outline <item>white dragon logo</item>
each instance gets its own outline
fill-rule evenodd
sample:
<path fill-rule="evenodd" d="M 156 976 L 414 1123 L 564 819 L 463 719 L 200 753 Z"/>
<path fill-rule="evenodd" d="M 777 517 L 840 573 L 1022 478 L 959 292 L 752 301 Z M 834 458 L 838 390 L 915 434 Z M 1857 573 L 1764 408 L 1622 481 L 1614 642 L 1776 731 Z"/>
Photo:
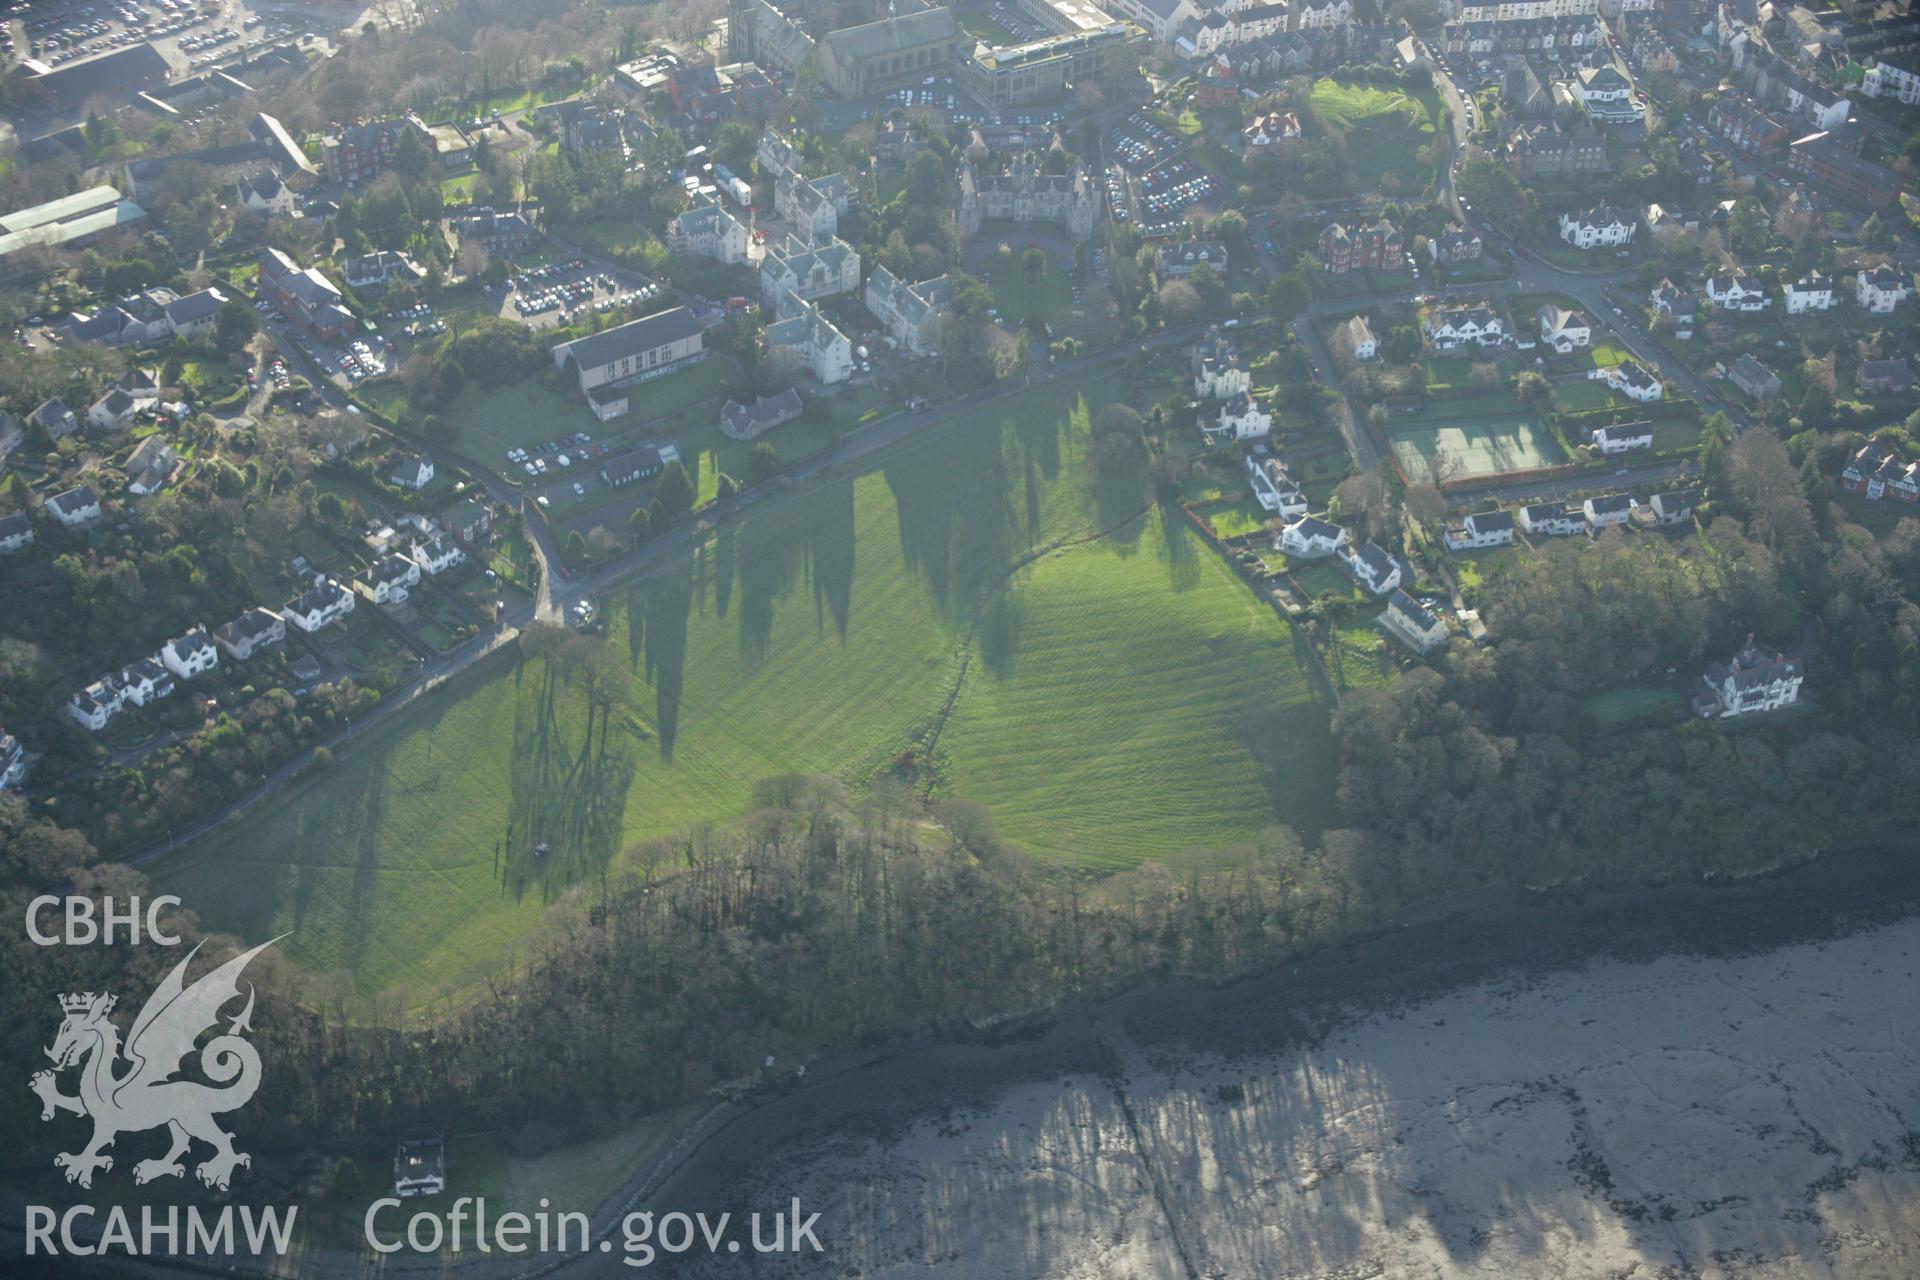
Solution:
<path fill-rule="evenodd" d="M 138 1161 L 133 1171 L 136 1184 L 185 1173 L 181 1160 L 196 1138 L 214 1147 L 214 1154 L 196 1167 L 196 1175 L 206 1186 L 226 1190 L 235 1166 L 250 1166 L 250 1156 L 233 1150 L 232 1137 L 216 1125 L 214 1115 L 243 1107 L 258 1089 L 262 1071 L 257 1051 L 238 1033 L 249 1030 L 255 992 L 249 982 L 245 1009 L 199 1050 L 199 1069 L 214 1085 L 174 1077 L 204 1031 L 217 1028 L 221 1008 L 240 995 L 239 976 L 248 963 L 272 941 L 241 954 L 187 986 L 183 977 L 199 946 L 177 965 L 149 998 L 130 1028 L 124 1049 L 109 1017 L 117 999 L 110 994 L 72 994 L 60 998 L 65 1017 L 48 1056 L 56 1066 L 33 1075 L 29 1087 L 41 1098 L 43 1121 L 62 1111 L 93 1118 L 93 1137 L 81 1151 L 54 1156 L 69 1182 L 90 1188 L 95 1170 L 111 1171 L 112 1158 L 103 1153 L 120 1133 L 167 1127 L 172 1145 L 163 1157 Z M 58 1092 L 55 1073 L 80 1064 L 79 1094 L 71 1097 Z M 132 1065 L 123 1075 L 114 1072 L 122 1056 Z"/>

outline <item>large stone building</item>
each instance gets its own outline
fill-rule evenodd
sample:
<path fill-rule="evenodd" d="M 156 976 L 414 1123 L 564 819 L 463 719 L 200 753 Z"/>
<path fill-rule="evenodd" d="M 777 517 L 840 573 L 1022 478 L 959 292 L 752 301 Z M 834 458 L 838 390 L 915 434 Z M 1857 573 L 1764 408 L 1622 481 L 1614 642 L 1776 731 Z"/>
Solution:
<path fill-rule="evenodd" d="M 853 364 L 851 342 L 813 302 L 789 291 L 780 298 L 775 308 L 780 317 L 765 329 L 768 362 L 775 370 L 789 374 L 803 372 L 825 386 L 841 382 L 851 377 Z"/>
<path fill-rule="evenodd" d="M 812 57 L 817 42 L 799 23 L 767 0 L 732 0 L 729 9 L 729 49 L 735 58 L 792 76 Z"/>
<path fill-rule="evenodd" d="M 965 81 L 980 98 L 999 107 L 1017 107 L 1061 96 L 1072 84 L 1099 79 L 1121 68 L 1127 59 L 1127 49 L 1144 39 L 1141 30 L 1130 22 L 1110 20 L 1101 25 L 1059 33 L 1011 46 L 992 46 L 982 42 L 961 62 Z"/>
<path fill-rule="evenodd" d="M 985 219 L 1003 219 L 1021 223 L 1050 223 L 1059 225 L 1072 237 L 1083 238 L 1091 235 L 1100 206 L 1098 189 L 1083 167 L 1076 164 L 1071 174 L 1053 175 L 1042 173 L 1037 166 L 1024 166 L 1003 174 L 979 174 L 970 161 L 961 164 L 957 178 L 958 196 L 956 215 L 962 232 L 976 235 Z"/>
<path fill-rule="evenodd" d="M 685 307 L 676 307 L 556 346 L 551 350 L 557 368 L 576 377 L 578 388 L 603 421 L 626 411 L 626 395 L 619 389 L 663 375 L 703 357 L 703 332 L 695 314 Z"/>
<path fill-rule="evenodd" d="M 961 47 L 962 36 L 949 8 L 941 7 L 904 14 L 832 32 L 815 45 L 814 58 L 824 84 L 846 99 L 857 99 L 911 83 L 917 85 L 928 75 L 950 70 Z"/>
<path fill-rule="evenodd" d="M 669 249 L 675 257 L 703 257 L 729 264 L 744 263 L 748 257 L 748 228 L 718 202 L 707 202 L 690 208 L 675 216 L 669 224 L 667 241 Z"/>
<path fill-rule="evenodd" d="M 1504 150 L 1504 157 L 1512 171 L 1521 179 L 1605 172 L 1608 168 L 1605 140 L 1593 126 L 1584 122 L 1577 122 L 1569 126 L 1547 123 L 1520 127 L 1511 134 Z"/>
<path fill-rule="evenodd" d="M 867 308 L 906 352 L 916 356 L 931 356 L 939 353 L 942 320 L 950 312 L 951 286 L 948 276 L 942 276 L 915 284 L 904 283 L 884 266 L 876 266 L 864 287 L 864 300 Z"/>
<path fill-rule="evenodd" d="M 808 300 L 854 291 L 860 286 L 861 260 L 857 249 L 838 238 L 818 245 L 790 236 L 778 245 L 769 244 L 761 263 L 760 283 L 763 300 L 777 308 L 789 292 Z"/>

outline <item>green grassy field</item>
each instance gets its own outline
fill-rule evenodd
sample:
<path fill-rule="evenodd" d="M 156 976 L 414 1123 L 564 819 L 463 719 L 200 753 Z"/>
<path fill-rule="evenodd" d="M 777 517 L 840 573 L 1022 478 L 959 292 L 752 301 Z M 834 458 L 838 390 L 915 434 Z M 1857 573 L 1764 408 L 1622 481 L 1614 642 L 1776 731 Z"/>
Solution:
<path fill-rule="evenodd" d="M 1328 792 L 1325 709 L 1312 698 L 1288 627 L 1186 530 L 1143 511 L 1141 481 L 1093 483 L 1080 458 L 1091 410 L 1120 387 L 1091 379 L 1030 394 L 954 432 L 911 447 L 872 472 L 769 504 L 601 600 L 609 638 L 632 669 L 636 706 L 601 753 L 584 754 L 582 696 L 568 687 L 549 693 L 543 665 L 504 658 L 338 752 L 335 766 L 259 815 L 151 868 L 156 884 L 181 895 L 211 925 L 259 938 L 292 929 L 283 949 L 307 968 L 342 972 L 361 993 L 396 992 L 411 1006 L 466 989 L 503 965 L 551 900 L 621 867 L 632 841 L 742 815 L 758 779 L 794 771 L 834 773 L 856 783 L 888 770 L 909 747 L 931 756 L 936 772 L 919 780 L 993 808 L 1003 834 L 1045 856 L 1107 866 L 1243 841 L 1269 821 L 1321 822 Z"/>
<path fill-rule="evenodd" d="M 1331 78 L 1314 81 L 1311 92 L 1311 107 L 1327 125 L 1343 134 L 1357 183 L 1364 189 L 1377 186 L 1382 175 L 1396 173 L 1409 191 L 1417 191 L 1424 180 L 1416 155 L 1433 138 L 1440 113 L 1438 100 L 1431 87 L 1411 95 L 1399 89 Z"/>
<path fill-rule="evenodd" d="M 1391 443 L 1410 475 L 1426 470 L 1429 460 L 1445 459 L 1453 469 L 1448 479 L 1551 466 L 1566 461 L 1555 441 L 1530 418 L 1518 414 L 1467 423 L 1449 423 L 1393 431 Z"/>

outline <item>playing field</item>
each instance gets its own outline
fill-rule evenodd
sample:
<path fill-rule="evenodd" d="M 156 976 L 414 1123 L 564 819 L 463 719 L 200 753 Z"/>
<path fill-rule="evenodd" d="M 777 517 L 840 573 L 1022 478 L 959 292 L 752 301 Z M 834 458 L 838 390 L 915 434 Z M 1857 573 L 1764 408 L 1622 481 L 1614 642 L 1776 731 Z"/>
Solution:
<path fill-rule="evenodd" d="M 1554 466 L 1567 461 L 1557 443 L 1530 418 L 1518 415 L 1395 430 L 1390 439 L 1401 464 L 1411 477 L 1430 471 L 1442 479 L 1459 479 Z"/>
<path fill-rule="evenodd" d="M 1139 483 L 1094 485 L 1080 459 L 1090 411 L 1110 382 L 1089 382 L 1033 394 L 896 456 L 873 472 L 767 505 L 602 601 L 612 641 L 632 671 L 636 708 L 587 752 L 581 689 L 548 681 L 543 664 L 500 662 L 341 752 L 333 769 L 260 815 L 152 868 L 156 884 L 178 894 L 210 924 L 257 938 L 292 929 L 284 949 L 310 969 L 341 971 L 360 993 L 398 992 L 413 1006 L 468 987 L 501 966 L 555 896 L 630 867 L 634 841 L 744 814 L 756 781 L 787 772 L 832 772 L 856 784 L 886 771 L 910 748 L 934 761 L 919 783 L 988 805 L 1005 836 L 1044 856 L 1109 866 L 1249 840 L 1267 822 L 1322 822 L 1329 792 L 1326 713 L 1308 687 L 1288 628 L 1191 536 L 1142 509 Z"/>

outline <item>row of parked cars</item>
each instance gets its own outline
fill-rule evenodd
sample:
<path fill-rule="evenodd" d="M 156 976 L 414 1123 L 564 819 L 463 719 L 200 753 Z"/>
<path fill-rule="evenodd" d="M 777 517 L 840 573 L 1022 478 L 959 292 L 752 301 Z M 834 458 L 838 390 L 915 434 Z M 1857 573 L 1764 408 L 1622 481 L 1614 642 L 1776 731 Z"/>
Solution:
<path fill-rule="evenodd" d="M 1178 149 L 1179 143 L 1170 133 L 1143 115 L 1136 112 L 1127 118 L 1108 140 L 1107 149 L 1120 163 L 1137 172 L 1144 172 Z"/>
<path fill-rule="evenodd" d="M 606 444 L 595 444 L 590 433 L 578 432 L 569 437 L 546 441 L 529 448 L 515 447 L 508 450 L 506 456 L 509 462 L 520 464 L 529 476 L 545 475 L 550 465 L 563 469 L 572 466 L 574 462 L 604 456 L 608 450 Z"/>
<path fill-rule="evenodd" d="M 183 0 L 155 0 L 149 5 L 132 0 L 114 6 L 110 15 L 124 25 L 118 26 L 100 11 L 106 6 L 85 5 L 66 14 L 28 22 L 31 52 L 53 65 L 168 35 L 208 20 Z M 10 55 L 15 49 L 10 28 L 1 43 Z M 181 47 L 190 53 L 185 40 Z"/>

